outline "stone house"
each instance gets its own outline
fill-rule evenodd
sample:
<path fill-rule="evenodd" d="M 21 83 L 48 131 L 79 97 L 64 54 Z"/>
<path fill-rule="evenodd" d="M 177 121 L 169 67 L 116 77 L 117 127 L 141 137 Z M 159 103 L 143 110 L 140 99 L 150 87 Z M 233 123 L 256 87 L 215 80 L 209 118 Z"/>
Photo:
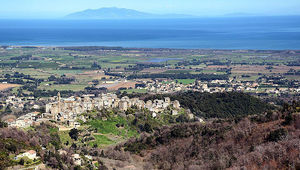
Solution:
<path fill-rule="evenodd" d="M 15 157 L 15 161 L 16 160 L 20 159 L 24 157 L 28 157 L 29 159 L 33 160 L 38 158 L 36 154 L 36 151 L 32 150 L 30 150 L 26 152 L 18 155 Z"/>

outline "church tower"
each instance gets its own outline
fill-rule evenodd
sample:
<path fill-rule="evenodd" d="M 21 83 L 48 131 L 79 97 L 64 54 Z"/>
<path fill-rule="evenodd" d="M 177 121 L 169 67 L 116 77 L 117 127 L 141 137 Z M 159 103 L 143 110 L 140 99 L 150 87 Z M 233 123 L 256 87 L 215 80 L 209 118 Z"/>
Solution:
<path fill-rule="evenodd" d="M 59 91 L 57 95 L 58 99 L 58 102 L 60 102 L 61 98 L 60 92 Z"/>
<path fill-rule="evenodd" d="M 59 91 L 57 95 L 57 99 L 58 101 L 57 102 L 58 110 L 57 114 L 55 116 L 55 121 L 57 118 L 58 114 L 62 113 L 61 112 L 61 96 Z"/>

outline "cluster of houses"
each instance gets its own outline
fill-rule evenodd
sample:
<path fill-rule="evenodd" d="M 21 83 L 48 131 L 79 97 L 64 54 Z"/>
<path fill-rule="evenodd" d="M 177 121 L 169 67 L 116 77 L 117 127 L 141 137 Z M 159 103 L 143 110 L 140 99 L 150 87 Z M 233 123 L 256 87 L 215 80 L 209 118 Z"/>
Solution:
<path fill-rule="evenodd" d="M 188 89 L 188 86 L 174 82 L 174 81 L 168 83 L 164 82 L 154 81 L 152 82 L 147 84 L 146 88 L 149 92 L 158 93 L 167 93 L 186 90 Z"/>
<path fill-rule="evenodd" d="M 157 80 L 146 84 L 146 87 L 147 91 L 154 93 L 171 93 L 181 91 L 189 91 L 189 90 L 193 91 L 208 92 L 212 93 L 230 91 L 242 91 L 247 89 L 248 90 L 255 90 L 252 85 L 245 86 L 242 84 L 234 84 L 229 80 L 222 80 L 202 81 L 196 81 L 192 83 L 188 84 L 175 83 L 177 82 L 175 81 L 170 81 L 172 82 L 164 81 L 159 81 Z M 210 85 L 215 85 L 212 87 L 208 86 Z M 228 87 L 223 87 L 223 85 L 225 85 Z M 228 86 L 230 84 L 233 86 Z"/>
<path fill-rule="evenodd" d="M 13 127 L 26 128 L 31 126 L 35 124 L 37 125 L 41 119 L 40 120 L 41 116 L 40 112 L 32 112 L 21 116 L 16 119 L 12 118 L 7 119 L 6 122 L 8 125 L 9 126 Z"/>
<path fill-rule="evenodd" d="M 81 156 L 81 155 L 75 153 L 71 155 L 71 159 L 73 160 L 74 164 L 80 166 L 85 162 L 90 164 L 94 166 L 94 168 L 96 168 L 95 163 L 96 165 L 97 161 L 92 161 L 95 159 L 92 156 L 88 155 Z M 14 160 L 19 161 L 22 159 L 26 158 L 32 160 L 32 161 L 37 160 L 41 159 L 40 158 L 35 150 L 29 150 L 15 156 L 14 159 Z M 67 151 L 61 149 L 59 150 L 58 151 L 59 155 L 66 155 L 68 154 Z M 45 150 L 45 148 L 41 148 L 44 150 Z"/>
<path fill-rule="evenodd" d="M 7 106 L 11 106 L 12 108 L 19 109 L 24 109 L 25 105 L 30 105 L 32 109 L 39 109 L 40 107 L 40 106 L 36 104 L 35 98 L 33 96 L 27 97 L 20 97 L 12 96 L 8 96 L 2 105 L 5 107 Z"/>
<path fill-rule="evenodd" d="M 18 155 L 13 159 L 18 160 L 22 158 L 26 157 L 32 160 L 39 158 L 38 157 L 36 151 L 32 150 L 28 150 L 30 151 L 27 151 Z"/>
<path fill-rule="evenodd" d="M 75 153 L 71 155 L 71 157 L 75 165 L 79 166 L 83 166 L 81 165 L 85 162 L 92 165 L 96 170 L 97 168 L 96 163 L 97 165 L 98 161 L 95 161 L 93 156 L 89 155 L 82 155 Z M 66 155 L 68 154 L 66 150 L 64 150 L 60 149 L 59 151 L 58 149 L 58 153 L 61 155 Z"/>
<path fill-rule="evenodd" d="M 147 109 L 151 112 L 153 117 L 156 117 L 158 113 L 163 112 L 165 109 L 170 108 L 172 109 L 172 114 L 174 115 L 178 114 L 178 110 L 180 109 L 180 103 L 176 100 L 172 101 L 167 97 L 162 100 L 157 99 L 152 101 L 150 100 L 146 102 L 137 98 L 130 98 L 126 96 L 118 98 L 116 94 L 109 93 L 105 94 L 101 94 L 100 96 L 96 97 L 93 95 L 85 95 L 78 97 L 61 98 L 60 94 L 59 92 L 57 96 L 50 99 L 50 103 L 46 104 L 46 108 L 45 113 L 35 112 L 31 112 L 17 118 L 10 118 L 5 120 L 9 126 L 14 127 L 25 128 L 29 127 L 33 125 L 37 125 L 43 122 L 52 120 L 65 123 L 70 127 L 79 127 L 80 123 L 76 122 L 77 117 L 85 122 L 85 117 L 79 115 L 82 113 L 96 109 L 110 109 L 108 108 L 118 109 L 122 111 L 127 111 L 130 107 L 135 107 L 139 109 Z M 9 102 L 17 98 L 8 98 Z"/>
<path fill-rule="evenodd" d="M 72 97 L 64 99 L 61 98 L 59 92 L 55 101 L 46 105 L 46 113 L 42 114 L 44 118 L 51 118 L 52 120 L 64 122 L 73 122 L 81 113 L 95 109 L 116 108 L 122 111 L 126 111 L 130 108 L 134 106 L 139 109 L 148 109 L 153 113 L 152 116 L 155 117 L 157 113 L 161 112 L 169 107 L 170 107 L 174 110 L 173 113 L 176 114 L 176 111 L 180 109 L 180 103 L 176 100 L 171 102 L 170 98 L 166 98 L 163 100 L 157 100 L 152 101 L 150 100 L 146 102 L 137 98 L 130 98 L 126 96 L 119 99 L 116 94 L 109 93 L 105 94 L 101 94 L 100 96 L 96 97 L 92 95 L 85 95 L 81 97 Z"/>
<path fill-rule="evenodd" d="M 186 84 L 176 83 L 176 81 L 158 80 L 145 82 L 146 86 L 146 91 L 154 93 L 171 93 L 181 91 L 190 91 L 188 90 L 194 91 L 214 93 L 221 92 L 226 92 L 237 91 L 257 93 L 278 94 L 294 94 L 300 92 L 300 88 L 294 87 L 282 87 L 276 83 L 267 81 L 263 82 L 249 81 L 238 81 L 231 78 L 228 80 L 222 80 L 200 81 L 196 81 L 190 84 Z M 267 87 L 265 88 L 259 88 L 261 87 Z"/>
<path fill-rule="evenodd" d="M 72 154 L 71 157 L 75 165 L 81 166 L 84 163 L 82 162 L 88 161 L 86 162 L 92 164 L 90 165 L 95 165 L 97 161 L 93 161 L 93 157 L 89 155 L 84 155 L 83 158 L 78 154 L 74 153 L 76 154 Z M 22 159 L 27 158 L 31 160 L 37 160 L 41 158 L 37 155 L 37 154 L 35 150 L 29 150 L 25 152 L 15 156 L 14 159 L 14 160 L 18 161 Z M 67 151 L 61 149 L 57 151 L 60 155 L 64 155 L 63 154 L 67 155 Z"/>

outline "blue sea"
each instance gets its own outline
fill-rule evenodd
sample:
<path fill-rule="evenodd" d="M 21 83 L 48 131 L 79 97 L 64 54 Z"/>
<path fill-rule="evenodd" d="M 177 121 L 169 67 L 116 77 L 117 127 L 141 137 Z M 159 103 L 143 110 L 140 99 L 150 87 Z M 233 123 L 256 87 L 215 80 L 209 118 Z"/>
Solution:
<path fill-rule="evenodd" d="M 23 45 L 27 46 L 31 45 L 46 46 L 110 46 L 133 47 L 158 48 L 208 49 L 274 49 L 278 50 L 289 49 L 300 49 L 300 16 L 282 16 L 280 17 L 234 17 L 212 18 L 184 19 L 158 19 L 136 20 L 0 20 L 0 45 Z"/>

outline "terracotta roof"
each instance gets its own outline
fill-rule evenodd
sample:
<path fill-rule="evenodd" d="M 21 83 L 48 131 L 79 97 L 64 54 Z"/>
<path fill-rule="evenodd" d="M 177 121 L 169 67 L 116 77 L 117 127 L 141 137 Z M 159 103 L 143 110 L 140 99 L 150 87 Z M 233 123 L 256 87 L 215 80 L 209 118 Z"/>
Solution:
<path fill-rule="evenodd" d="M 13 122 L 15 121 L 15 120 L 11 118 L 11 119 L 6 120 L 6 122 L 10 122 L 8 123 Z"/>
<path fill-rule="evenodd" d="M 30 151 L 27 151 L 27 153 L 32 154 L 36 154 L 36 151 L 32 150 L 28 150 Z"/>

